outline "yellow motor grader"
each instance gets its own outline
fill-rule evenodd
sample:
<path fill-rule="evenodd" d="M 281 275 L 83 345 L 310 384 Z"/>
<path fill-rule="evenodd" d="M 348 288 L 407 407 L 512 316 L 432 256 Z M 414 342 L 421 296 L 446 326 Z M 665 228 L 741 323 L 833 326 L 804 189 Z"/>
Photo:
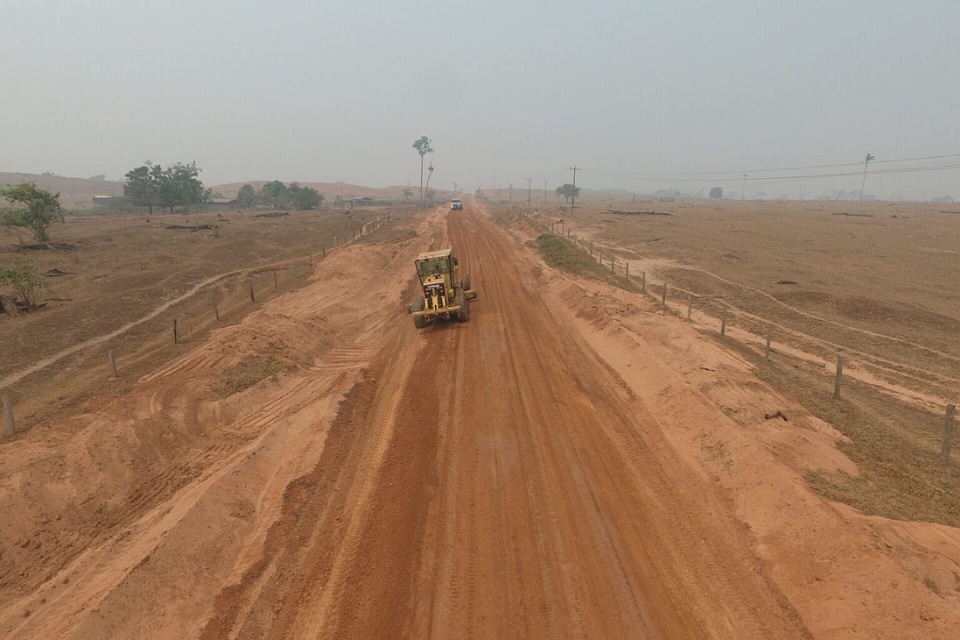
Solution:
<path fill-rule="evenodd" d="M 423 253 L 418 256 L 415 262 L 416 269 L 422 293 L 415 298 L 411 307 L 414 323 L 417 328 L 422 328 L 438 320 L 455 320 L 466 323 L 469 319 L 469 300 L 475 299 L 478 295 L 470 287 L 470 274 L 460 275 L 458 261 L 450 248 L 437 251 Z"/>

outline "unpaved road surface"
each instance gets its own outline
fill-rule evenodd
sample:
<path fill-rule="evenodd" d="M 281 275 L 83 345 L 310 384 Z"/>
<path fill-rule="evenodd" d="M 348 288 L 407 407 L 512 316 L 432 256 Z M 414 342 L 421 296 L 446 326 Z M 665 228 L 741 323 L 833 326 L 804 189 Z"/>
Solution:
<path fill-rule="evenodd" d="M 957 637 L 957 595 L 933 593 L 922 579 L 958 567 L 960 540 L 953 529 L 864 519 L 810 495 L 801 478 L 811 467 L 852 470 L 832 446 L 838 435 L 756 381 L 741 361 L 708 343 L 678 320 L 659 316 L 627 293 L 575 283 L 541 269 L 520 243 L 471 204 L 462 215 L 436 211 L 420 221 L 417 238 L 381 245 L 356 245 L 333 254 L 317 266 L 313 284 L 275 300 L 138 384 L 129 397 L 94 399 L 74 418 L 37 428 L 2 449 L 0 496 L 12 516 L 1 530 L 0 633 L 14 638 L 754 638 Z M 417 252 L 453 245 L 479 293 L 468 324 L 444 324 L 418 331 L 404 313 Z M 223 400 L 210 390 L 224 371 L 252 352 L 290 362 L 289 372 Z M 769 426 L 755 415 L 772 404 L 791 413 L 790 425 Z"/>

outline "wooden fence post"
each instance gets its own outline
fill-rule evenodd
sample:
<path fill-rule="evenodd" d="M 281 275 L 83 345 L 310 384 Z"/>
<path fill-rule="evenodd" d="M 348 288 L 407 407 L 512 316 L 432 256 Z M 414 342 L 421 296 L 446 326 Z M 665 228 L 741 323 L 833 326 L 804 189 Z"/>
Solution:
<path fill-rule="evenodd" d="M 769 360 L 769 355 L 770 355 L 773 326 L 771 323 L 768 328 L 766 339 L 765 353 L 764 356 L 765 360 Z"/>
<path fill-rule="evenodd" d="M 668 286 L 666 282 L 665 281 L 663 285 L 662 300 L 662 305 L 666 307 L 667 293 Z"/>
<path fill-rule="evenodd" d="M 249 289 L 249 294 L 251 302 L 255 302 L 255 295 L 254 290 L 253 279 L 252 275 L 248 277 Z"/>
<path fill-rule="evenodd" d="M 113 378 L 118 378 L 118 372 L 116 363 L 115 352 L 114 350 L 108 350 L 108 357 L 110 365 Z"/>
<path fill-rule="evenodd" d="M 626 262 L 625 265 L 625 274 L 627 279 L 629 280 L 630 276 L 629 271 L 629 262 Z"/>
<path fill-rule="evenodd" d="M 16 433 L 16 430 L 12 403 L 9 396 L 5 395 L 2 399 L 7 423 L 8 433 L 12 435 Z"/>
<path fill-rule="evenodd" d="M 293 277 L 294 281 L 299 279 L 299 262 L 298 260 L 294 260 L 292 264 L 292 269 Z"/>
<path fill-rule="evenodd" d="M 212 299 L 215 316 L 216 320 L 220 322 L 220 315 L 216 293 L 214 292 L 212 295 Z"/>
<path fill-rule="evenodd" d="M 720 330 L 721 336 L 725 336 L 726 329 L 727 323 L 727 316 L 728 308 L 725 303 L 722 310 L 721 331 Z"/>
<path fill-rule="evenodd" d="M 693 298 L 692 294 L 688 294 L 687 316 L 687 320 L 689 321 L 691 320 L 692 308 L 692 304 Z"/>
<path fill-rule="evenodd" d="M 322 244 L 321 246 L 322 252 L 322 257 L 325 258 L 326 256 L 325 247 L 326 246 Z M 388 215 L 388 222 L 389 220 L 389 213 Z"/>
<path fill-rule="evenodd" d="M 841 388 L 843 368 L 843 356 L 838 356 L 837 360 L 835 381 L 833 397 L 835 400 L 840 399 L 841 395 Z"/>
<path fill-rule="evenodd" d="M 278 288 L 278 285 L 277 272 L 276 268 L 273 268 L 273 277 L 275 286 L 275 290 L 279 289 Z"/>
<path fill-rule="evenodd" d="M 176 345 L 179 341 L 178 326 L 178 322 L 177 318 L 173 318 L 173 337 Z"/>
<path fill-rule="evenodd" d="M 956 408 L 956 404 L 948 404 L 946 408 L 943 441 L 941 453 L 941 460 L 944 464 L 948 464 L 950 460 L 951 445 L 954 417 Z"/>
<path fill-rule="evenodd" d="M 646 278 L 645 271 L 641 273 L 641 291 L 644 295 L 646 292 Z"/>

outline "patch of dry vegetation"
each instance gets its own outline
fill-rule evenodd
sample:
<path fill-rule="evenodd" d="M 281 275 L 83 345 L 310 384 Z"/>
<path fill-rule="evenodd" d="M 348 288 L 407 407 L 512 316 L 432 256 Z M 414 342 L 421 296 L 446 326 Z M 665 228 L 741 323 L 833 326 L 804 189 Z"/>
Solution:
<path fill-rule="evenodd" d="M 859 467 L 860 475 L 812 473 L 807 476 L 811 486 L 825 497 L 853 506 L 865 513 L 900 520 L 913 520 L 960 526 L 960 463 L 942 464 L 939 458 L 944 417 L 899 401 L 868 386 L 845 380 L 840 401 L 832 398 L 832 379 L 779 355 L 766 362 L 757 354 L 730 341 L 725 341 L 754 363 L 759 378 L 790 395 L 815 416 L 829 423 L 850 439 L 850 443 L 840 443 L 839 448 Z"/>
<path fill-rule="evenodd" d="M 277 358 L 266 356 L 248 355 L 235 365 L 224 372 L 220 379 L 213 387 L 214 392 L 223 398 L 227 398 L 252 387 L 266 379 L 275 377 L 292 369 L 291 365 Z"/>

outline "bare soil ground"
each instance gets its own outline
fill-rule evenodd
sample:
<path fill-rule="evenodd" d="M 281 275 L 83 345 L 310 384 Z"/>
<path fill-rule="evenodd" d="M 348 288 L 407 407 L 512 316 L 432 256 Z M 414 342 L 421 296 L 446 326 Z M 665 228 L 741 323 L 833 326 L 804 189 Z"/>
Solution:
<path fill-rule="evenodd" d="M 316 260 L 308 281 L 236 311 L 231 324 L 197 331 L 189 343 L 142 359 L 143 375 L 113 391 L 78 381 L 85 401 L 54 412 L 37 408 L 38 424 L 0 446 L 0 500 L 7 516 L 0 526 L 0 632 L 14 638 L 580 637 L 719 638 L 952 638 L 960 636 L 960 533 L 954 527 L 873 517 L 821 497 L 809 484 L 810 473 L 858 475 L 857 466 L 837 448 L 849 438 L 759 378 L 749 355 L 713 339 L 642 295 L 549 269 L 528 245 L 539 232 L 521 221 L 492 223 L 491 212 L 469 201 L 465 212 L 403 217 L 378 234 Z M 412 259 L 423 249 L 454 245 L 480 294 L 467 324 L 444 324 L 418 332 L 405 314 L 412 288 Z M 299 256 L 263 250 L 263 264 Z M 789 421 L 763 419 L 773 407 L 789 414 Z M 221 258 L 211 259 L 216 274 L 232 270 Z M 145 311 L 119 312 L 114 327 Z M 42 396 L 51 380 L 40 376 L 33 386 Z"/>

